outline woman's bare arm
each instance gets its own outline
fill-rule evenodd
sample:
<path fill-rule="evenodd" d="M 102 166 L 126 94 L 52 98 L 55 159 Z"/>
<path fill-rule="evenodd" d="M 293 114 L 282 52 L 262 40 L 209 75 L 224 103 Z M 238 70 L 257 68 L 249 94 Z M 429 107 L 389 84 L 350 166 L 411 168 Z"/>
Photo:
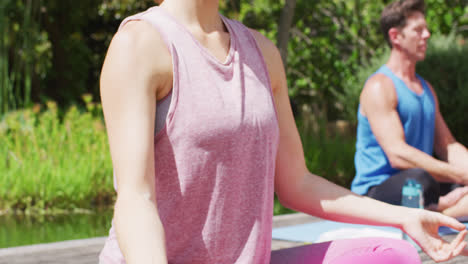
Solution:
<path fill-rule="evenodd" d="M 164 231 L 157 211 L 155 187 L 154 154 L 154 125 L 156 102 L 160 95 L 161 91 L 165 91 L 172 77 L 172 65 L 170 55 L 168 51 L 156 30 L 145 22 L 130 22 L 117 33 L 111 43 L 103 67 L 101 77 L 101 95 L 114 170 L 117 181 L 117 198 L 114 214 L 114 223 L 119 245 L 127 263 L 167 263 L 165 248 Z"/>

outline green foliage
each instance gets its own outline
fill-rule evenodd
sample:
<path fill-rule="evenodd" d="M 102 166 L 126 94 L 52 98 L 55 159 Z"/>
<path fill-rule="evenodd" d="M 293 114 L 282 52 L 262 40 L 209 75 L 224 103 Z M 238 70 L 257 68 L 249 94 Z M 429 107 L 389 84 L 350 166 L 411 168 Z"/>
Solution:
<path fill-rule="evenodd" d="M 277 24 L 276 23 L 279 18 L 282 6 L 282 5 L 279 1 L 269 0 L 257 0 L 253 3 L 249 3 L 243 0 L 241 3 L 239 12 L 237 16 L 233 14 L 232 17 L 239 20 L 246 25 L 257 30 L 272 40 L 276 39 Z"/>
<path fill-rule="evenodd" d="M 310 172 L 320 176 L 332 182 L 349 189 L 355 174 L 354 162 L 355 140 L 354 136 L 336 134 L 335 136 L 328 134 L 324 128 L 317 132 L 313 131 L 305 126 L 301 121 L 298 121 L 298 125 L 304 150 L 306 164 Z M 286 214 L 294 212 L 294 211 L 284 207 L 280 204 L 279 200 L 275 196 L 274 215 Z"/>
<path fill-rule="evenodd" d="M 71 4 L 65 1 L 55 0 L 44 1 L 38 0 L 5 0 L 0 3 L 0 73 L 1 80 L 0 85 L 0 114 L 7 110 L 28 105 L 31 97 L 36 102 L 42 102 L 51 99 L 59 103 L 62 108 L 73 103 L 80 103 L 79 98 L 82 93 L 92 93 L 97 99 L 98 93 L 98 80 L 100 71 L 108 45 L 119 24 L 124 17 L 146 9 L 154 3 L 150 0 L 128 0 L 124 1 L 110 0 L 95 1 L 91 0 L 78 1 Z"/>
<path fill-rule="evenodd" d="M 343 136 L 338 134 L 334 136 L 327 135 L 324 129 L 318 132 L 310 131 L 309 129 L 305 129 L 300 125 L 299 127 L 307 166 L 310 172 L 323 177 L 330 181 L 347 188 L 348 189 L 355 174 L 354 163 L 355 141 L 355 137 Z"/>
<path fill-rule="evenodd" d="M 451 35 L 446 37 L 442 36 L 433 37 L 429 44 L 426 60 L 417 66 L 417 72 L 432 84 L 438 96 L 441 112 L 444 117 L 447 124 L 456 139 L 466 145 L 468 145 L 468 136 L 465 131 L 468 126 L 468 120 L 464 117 L 468 111 L 468 43 L 464 40 Z"/>
<path fill-rule="evenodd" d="M 30 0 L 26 1 L 4 0 L 0 2 L 0 115 L 11 110 L 30 105 L 34 80 L 43 77 L 50 63 L 47 61 L 50 57 L 47 51 L 47 40 L 45 35 L 40 32 L 38 25 L 39 13 L 39 5 L 41 1 L 36 1 Z"/>
<path fill-rule="evenodd" d="M 25 59 L 22 63 L 30 77 L 23 78 L 21 86 L 7 88 L 16 95 L 2 98 L 26 98 L 29 90 L 35 102 L 51 98 L 63 106 L 81 102 L 77 99 L 84 93 L 91 93 L 97 99 L 99 92 L 98 81 L 101 68 L 108 45 L 123 18 L 146 9 L 155 3 L 151 0 L 83 0 L 70 5 L 65 1 L 54 0 L 46 1 L 33 1 L 5 0 L 0 5 L 2 27 L 10 30 L 2 31 L 12 39 L 12 28 L 22 28 L 18 32 L 30 40 L 28 46 L 34 48 L 24 48 L 21 41 L 5 42 L 0 47 L 0 61 L 3 61 L 3 69 L 10 68 L 13 62 L 19 64 L 20 59 L 11 57 L 15 53 Z M 348 79 L 354 78 L 359 66 L 378 54 L 385 45 L 378 24 L 380 13 L 389 0 L 364 1 L 360 0 L 349 0 L 317 1 L 297 0 L 294 22 L 290 32 L 291 37 L 288 50 L 287 72 L 291 98 L 299 105 L 309 105 L 318 118 L 332 120 L 343 118 L 342 114 L 347 105 L 336 99 L 346 93 Z M 264 0 L 229 0 L 220 2 L 221 13 L 239 20 L 247 25 L 260 31 L 272 40 L 276 40 L 277 26 L 284 1 Z M 468 36 L 468 13 L 467 0 L 426 0 L 427 8 L 427 18 L 431 31 L 436 34 L 447 34 L 451 32 Z M 26 14 L 31 14 L 30 27 L 22 25 Z M 5 61 L 5 52 L 10 54 L 9 59 Z M 27 5 L 32 3 L 32 14 Z"/>
<path fill-rule="evenodd" d="M 0 156 L 4 157 L 0 162 L 0 206 L 0 210 L 18 209 L 27 212 L 47 212 L 53 209 L 71 210 L 109 204 L 113 198 L 112 177 L 112 165 L 109 154 L 106 134 L 102 119 L 97 113 L 101 112 L 100 106 L 90 102 L 91 97 L 87 96 L 84 100 L 88 101 L 86 111 L 82 112 L 76 107 L 70 107 L 60 119 L 59 110 L 54 102 L 48 102 L 45 110 L 40 113 L 39 106 L 7 113 L 0 121 Z"/>
<path fill-rule="evenodd" d="M 344 107 L 335 104 L 333 95 L 343 90 L 343 81 L 353 75 L 355 68 L 361 61 L 375 54 L 373 47 L 377 46 L 381 41 L 376 24 L 378 16 L 375 1 L 370 2 L 350 1 L 317 1 L 312 3 L 308 1 L 298 1 L 295 26 L 291 31 L 287 69 L 290 91 L 290 95 L 296 98 L 299 104 L 312 104 L 316 114 L 325 119 L 336 119 L 336 115 L 328 117 L 335 110 Z M 363 24 L 367 19 L 369 23 Z"/>
<path fill-rule="evenodd" d="M 342 93 L 336 93 L 336 99 L 338 103 L 344 106 L 343 108 L 342 115 L 343 119 L 350 121 L 353 125 L 357 123 L 357 114 L 359 102 L 359 97 L 363 87 L 367 79 L 377 70 L 384 64 L 386 63 L 390 54 L 390 49 L 386 46 L 377 52 L 377 55 L 371 58 L 361 66 L 353 76 L 343 81 L 346 87 Z"/>
<path fill-rule="evenodd" d="M 426 0 L 426 15 L 428 23 L 429 28 L 432 33 L 438 34 L 442 34 L 446 35 L 450 33 L 463 34 L 465 37 L 468 36 L 467 28 L 468 24 L 468 0 Z"/>
<path fill-rule="evenodd" d="M 63 107 L 72 103 L 78 103 L 80 95 L 87 92 L 97 95 L 97 74 L 92 72 L 97 70 L 93 63 L 93 56 L 103 56 L 99 54 L 93 54 L 92 40 L 95 35 L 92 29 L 96 27 L 93 23 L 98 17 L 98 8 L 101 1 L 87 0 L 77 1 L 71 4 L 66 1 L 54 0 L 50 0 L 41 4 L 41 10 L 43 10 L 43 18 L 41 21 L 41 30 L 45 31 L 50 42 L 50 50 L 52 54 L 51 62 L 52 66 L 41 86 L 48 87 L 40 91 L 40 96 L 42 101 L 51 99 L 57 102 Z"/>

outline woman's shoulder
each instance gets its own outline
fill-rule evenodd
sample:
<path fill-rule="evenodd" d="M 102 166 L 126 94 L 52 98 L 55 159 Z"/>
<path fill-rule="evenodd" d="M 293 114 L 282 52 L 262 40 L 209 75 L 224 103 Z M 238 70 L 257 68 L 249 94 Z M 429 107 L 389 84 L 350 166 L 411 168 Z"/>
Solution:
<path fill-rule="evenodd" d="M 161 35 L 157 30 L 154 30 L 153 26 L 144 20 L 133 20 L 135 21 L 130 21 L 115 34 L 111 42 L 110 46 L 120 50 L 122 52 L 129 53 L 133 53 L 133 55 L 140 55 L 143 57 L 150 57 L 153 55 L 159 57 L 165 52 L 159 52 L 162 50 L 168 50 Z"/>
<path fill-rule="evenodd" d="M 172 77 L 172 58 L 168 49 L 164 41 L 158 31 L 153 28 L 149 23 L 143 20 L 137 20 L 129 22 L 114 35 L 110 45 L 105 59 L 112 65 L 120 65 L 117 67 L 129 69 L 127 72 L 135 72 L 135 69 L 139 69 L 136 74 L 149 76 L 146 78 L 156 79 L 160 82 L 170 81 Z"/>
<path fill-rule="evenodd" d="M 262 34 L 256 30 L 248 28 L 255 40 L 261 52 L 269 73 L 271 85 L 274 92 L 279 88 L 282 81 L 281 76 L 283 76 L 284 68 L 283 64 L 279 50 L 273 42 Z"/>

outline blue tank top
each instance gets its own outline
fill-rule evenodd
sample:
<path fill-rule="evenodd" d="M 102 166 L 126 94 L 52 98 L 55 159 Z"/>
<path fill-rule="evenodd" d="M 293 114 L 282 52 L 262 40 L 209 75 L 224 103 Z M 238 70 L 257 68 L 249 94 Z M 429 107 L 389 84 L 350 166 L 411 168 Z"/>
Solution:
<path fill-rule="evenodd" d="M 419 95 L 409 89 L 403 81 L 399 78 L 384 64 L 376 73 L 384 74 L 392 80 L 397 94 L 397 109 L 404 131 L 406 143 L 432 156 L 433 150 L 435 123 L 435 102 L 432 93 L 423 78 L 417 75 L 423 87 L 423 92 Z M 358 118 L 357 137 L 355 159 L 356 174 L 351 186 L 351 190 L 356 193 L 363 195 L 367 193 L 370 187 L 378 185 L 400 170 L 391 167 L 389 160 L 373 134 L 368 119 L 358 110 Z"/>

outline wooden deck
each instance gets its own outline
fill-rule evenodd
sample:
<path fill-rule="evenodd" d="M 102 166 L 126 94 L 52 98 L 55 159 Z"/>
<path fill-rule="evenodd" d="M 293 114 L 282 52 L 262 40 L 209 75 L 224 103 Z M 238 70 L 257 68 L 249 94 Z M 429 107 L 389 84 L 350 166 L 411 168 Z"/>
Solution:
<path fill-rule="evenodd" d="M 68 241 L 19 247 L 0 249 L 0 264 L 96 264 L 98 261 L 98 255 L 102 248 L 105 240 L 104 236 L 97 238 Z M 292 215 L 274 216 L 273 227 L 289 226 L 311 222 L 320 221 L 320 219 L 303 214 L 294 214 Z M 272 240 L 272 250 L 278 250 L 301 246 L 304 244 L 288 241 Z M 468 263 L 468 257 L 458 257 L 444 263 L 455 264 Z M 424 264 L 435 263 L 425 254 L 421 252 L 421 259 Z M 453 236 L 447 236 L 447 240 L 453 238 Z"/>

